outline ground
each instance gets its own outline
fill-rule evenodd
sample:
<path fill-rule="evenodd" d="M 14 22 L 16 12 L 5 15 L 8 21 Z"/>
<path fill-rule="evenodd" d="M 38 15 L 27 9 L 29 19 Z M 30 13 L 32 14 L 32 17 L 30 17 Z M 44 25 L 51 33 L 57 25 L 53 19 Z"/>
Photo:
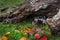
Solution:
<path fill-rule="evenodd" d="M 4 39 L 5 37 L 5 40 L 8 40 L 6 39 L 11 40 L 21 40 L 22 37 L 26 40 L 27 37 L 28 40 L 28 35 L 23 33 L 23 32 L 20 31 L 23 30 L 24 30 L 29 27 L 32 28 L 36 25 L 32 24 L 32 21 L 25 21 L 27 20 L 24 21 L 19 23 L 13 24 L 0 24 L 0 40 L 1 38 Z M 0 8 L 1 8 L 7 7 L 14 6 L 23 2 L 23 0 L 0 0 Z M 57 36 L 52 36 L 50 31 L 49 27 L 45 26 L 47 25 L 42 25 L 41 23 L 40 27 L 44 30 L 46 37 L 47 35 L 48 40 L 60 40 L 60 36 L 56 35 Z M 36 40 L 33 35 L 29 37 L 29 40 Z M 24 38 L 25 36 L 26 38 Z"/>
<path fill-rule="evenodd" d="M 10 40 L 18 40 L 23 37 L 24 37 L 28 38 L 27 34 L 22 33 L 21 30 L 24 30 L 28 27 L 33 28 L 35 25 L 32 24 L 32 21 L 28 22 L 29 21 L 23 21 L 23 22 L 15 24 L 0 24 L 0 36 L 3 37 L 1 36 L 5 36 Z M 50 31 L 48 27 L 44 25 L 39 26 L 44 30 L 46 37 L 47 35 L 48 40 L 60 40 L 60 36 L 52 36 L 50 33 Z M 30 40 L 33 40 L 31 39 L 36 40 L 34 37 L 35 36 L 30 36 Z"/>

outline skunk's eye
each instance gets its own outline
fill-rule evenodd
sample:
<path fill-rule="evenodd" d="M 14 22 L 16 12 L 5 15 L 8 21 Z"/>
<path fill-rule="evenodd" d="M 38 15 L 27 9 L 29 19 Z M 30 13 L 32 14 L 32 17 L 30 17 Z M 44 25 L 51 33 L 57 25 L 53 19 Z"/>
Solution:
<path fill-rule="evenodd" d="M 41 16 L 38 18 L 43 18 Z"/>

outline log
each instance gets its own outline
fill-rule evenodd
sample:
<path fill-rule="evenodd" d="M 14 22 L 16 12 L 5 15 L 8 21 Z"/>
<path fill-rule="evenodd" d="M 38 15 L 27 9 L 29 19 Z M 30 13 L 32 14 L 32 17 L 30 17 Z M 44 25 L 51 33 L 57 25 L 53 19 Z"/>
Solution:
<path fill-rule="evenodd" d="M 42 16 L 40 15 L 47 16 L 49 18 L 55 16 L 53 15 L 57 14 L 58 11 L 60 7 L 60 0 L 29 0 L 25 2 L 14 7 L 10 7 L 6 8 L 0 10 L 0 22 L 5 22 L 10 21 L 8 22 L 12 21 L 10 22 L 14 21 L 15 22 L 14 20 L 18 20 L 18 21 L 22 20 L 22 19 L 27 17 L 28 16 L 32 14 L 38 15 Z"/>
<path fill-rule="evenodd" d="M 16 23 L 21 21 L 25 18 L 30 17 L 28 16 L 34 14 L 32 15 L 42 16 L 43 17 L 44 16 L 48 17 L 46 19 L 47 24 L 51 30 L 51 32 L 54 36 L 55 35 L 60 32 L 60 0 L 27 0 L 27 1 L 21 4 L 17 5 L 13 7 L 9 7 L 1 9 L 0 10 L 0 22 L 5 23 L 14 23 L 15 22 Z M 34 17 L 35 16 L 33 16 L 33 17 Z"/>
<path fill-rule="evenodd" d="M 57 35 L 60 31 L 60 8 L 58 12 L 58 13 L 51 18 L 47 19 L 47 22 L 51 30 L 51 32 L 53 35 Z"/>

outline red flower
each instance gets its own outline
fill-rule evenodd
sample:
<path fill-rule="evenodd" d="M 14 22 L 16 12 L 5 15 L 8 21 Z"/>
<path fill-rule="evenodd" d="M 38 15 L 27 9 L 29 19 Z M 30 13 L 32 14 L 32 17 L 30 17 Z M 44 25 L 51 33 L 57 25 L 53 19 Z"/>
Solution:
<path fill-rule="evenodd" d="M 35 34 L 34 37 L 38 39 L 40 38 L 40 35 L 39 34 Z"/>
<path fill-rule="evenodd" d="M 48 37 L 44 36 L 39 40 L 47 40 L 47 38 Z"/>

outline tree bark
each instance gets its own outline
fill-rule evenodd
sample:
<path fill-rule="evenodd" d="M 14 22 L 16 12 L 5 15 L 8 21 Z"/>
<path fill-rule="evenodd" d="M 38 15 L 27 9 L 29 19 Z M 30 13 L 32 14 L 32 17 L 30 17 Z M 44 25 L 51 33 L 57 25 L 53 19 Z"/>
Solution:
<path fill-rule="evenodd" d="M 47 20 L 47 22 L 51 30 L 51 33 L 54 35 L 58 34 L 60 31 L 60 8 L 58 12 L 58 13 L 51 18 Z"/>
<path fill-rule="evenodd" d="M 27 17 L 28 16 L 32 14 L 38 15 L 42 16 L 40 15 L 47 16 L 49 18 L 55 16 L 53 15 L 57 14 L 58 11 L 60 7 L 60 1 L 58 0 L 52 0 L 54 1 L 50 0 L 29 0 L 21 4 L 14 7 L 10 7 L 6 8 L 0 10 L 0 21 L 3 22 L 8 22 L 12 21 L 16 22 L 13 20 L 18 20 L 18 21 L 22 20 L 22 19 Z"/>

